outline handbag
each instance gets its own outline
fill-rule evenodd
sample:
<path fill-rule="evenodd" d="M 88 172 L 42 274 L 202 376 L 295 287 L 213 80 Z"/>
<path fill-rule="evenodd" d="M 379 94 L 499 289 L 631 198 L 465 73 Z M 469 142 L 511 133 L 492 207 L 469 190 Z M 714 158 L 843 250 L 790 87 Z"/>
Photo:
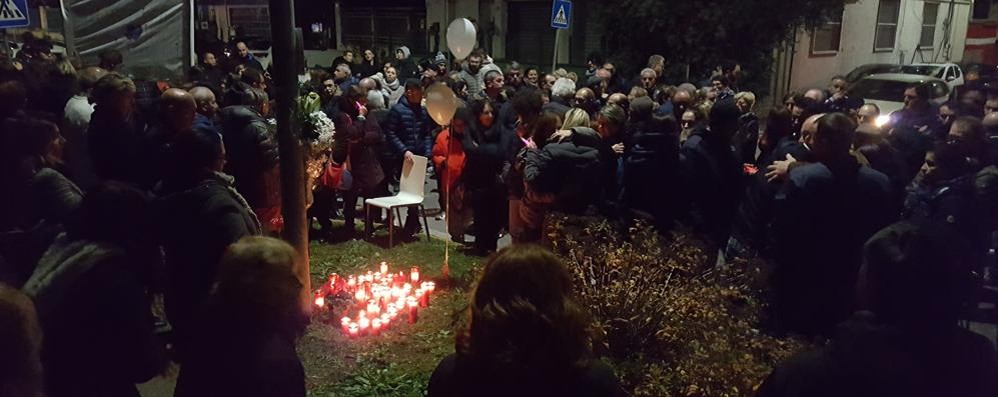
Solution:
<path fill-rule="evenodd" d="M 320 177 L 321 184 L 326 187 L 333 190 L 346 191 L 352 189 L 353 179 L 350 170 L 349 154 L 346 160 L 342 163 L 337 163 L 330 158 L 327 162 L 326 167 L 323 173 Z"/>

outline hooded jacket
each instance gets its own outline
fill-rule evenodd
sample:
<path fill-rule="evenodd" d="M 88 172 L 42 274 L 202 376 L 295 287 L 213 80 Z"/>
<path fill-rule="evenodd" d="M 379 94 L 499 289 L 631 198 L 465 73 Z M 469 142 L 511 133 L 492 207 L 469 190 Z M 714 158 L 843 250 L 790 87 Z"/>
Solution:
<path fill-rule="evenodd" d="M 396 53 L 400 51 L 403 53 L 403 58 L 399 60 L 396 69 L 398 73 L 398 80 L 403 81 L 410 78 L 419 78 L 420 73 L 416 64 L 411 57 L 411 50 L 406 46 L 401 46 L 396 51 Z"/>
<path fill-rule="evenodd" d="M 246 199 L 254 209 L 278 207 L 281 202 L 280 190 L 279 157 L 276 138 L 269 128 L 268 123 L 258 111 L 246 106 L 231 106 L 222 110 L 221 119 L 221 129 L 227 151 L 228 162 L 225 170 L 235 178 L 235 187 Z"/>

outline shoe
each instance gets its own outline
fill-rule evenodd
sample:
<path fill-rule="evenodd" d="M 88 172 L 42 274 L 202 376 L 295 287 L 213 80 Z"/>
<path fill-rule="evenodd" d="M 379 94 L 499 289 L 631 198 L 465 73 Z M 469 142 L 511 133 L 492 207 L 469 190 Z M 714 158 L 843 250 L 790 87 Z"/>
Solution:
<path fill-rule="evenodd" d="M 442 221 L 446 219 L 446 215 L 444 213 L 440 213 L 442 214 L 436 216 L 434 219 L 438 221 Z"/>

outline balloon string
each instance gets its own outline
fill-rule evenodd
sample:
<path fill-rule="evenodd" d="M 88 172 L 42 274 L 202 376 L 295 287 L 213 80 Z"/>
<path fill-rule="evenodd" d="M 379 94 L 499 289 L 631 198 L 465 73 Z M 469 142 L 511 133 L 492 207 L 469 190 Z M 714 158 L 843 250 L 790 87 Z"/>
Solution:
<path fill-rule="evenodd" d="M 449 157 L 453 143 L 453 132 L 449 125 L 447 126 L 448 136 L 448 142 L 446 150 L 444 166 L 440 176 L 444 178 L 443 182 L 445 198 L 444 220 L 445 224 L 445 230 L 447 234 L 447 238 L 445 238 L 445 247 L 444 270 L 445 276 L 449 276 L 449 252 L 450 232 L 449 228 L 450 218 L 450 207 L 451 209 L 450 197 L 451 187 L 447 185 L 449 177 L 446 173 L 446 170 L 450 164 L 449 163 Z"/>

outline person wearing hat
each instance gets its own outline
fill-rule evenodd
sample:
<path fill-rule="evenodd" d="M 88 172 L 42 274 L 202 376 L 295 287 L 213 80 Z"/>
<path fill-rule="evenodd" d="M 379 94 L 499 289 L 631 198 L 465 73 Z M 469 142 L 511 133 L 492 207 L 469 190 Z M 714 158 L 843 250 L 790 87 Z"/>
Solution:
<path fill-rule="evenodd" d="M 397 49 L 395 53 L 397 61 L 398 61 L 396 67 L 398 74 L 398 79 L 401 81 L 405 81 L 411 78 L 419 78 L 420 76 L 419 70 L 416 64 L 411 58 L 411 50 L 406 46 L 402 46 Z"/>

